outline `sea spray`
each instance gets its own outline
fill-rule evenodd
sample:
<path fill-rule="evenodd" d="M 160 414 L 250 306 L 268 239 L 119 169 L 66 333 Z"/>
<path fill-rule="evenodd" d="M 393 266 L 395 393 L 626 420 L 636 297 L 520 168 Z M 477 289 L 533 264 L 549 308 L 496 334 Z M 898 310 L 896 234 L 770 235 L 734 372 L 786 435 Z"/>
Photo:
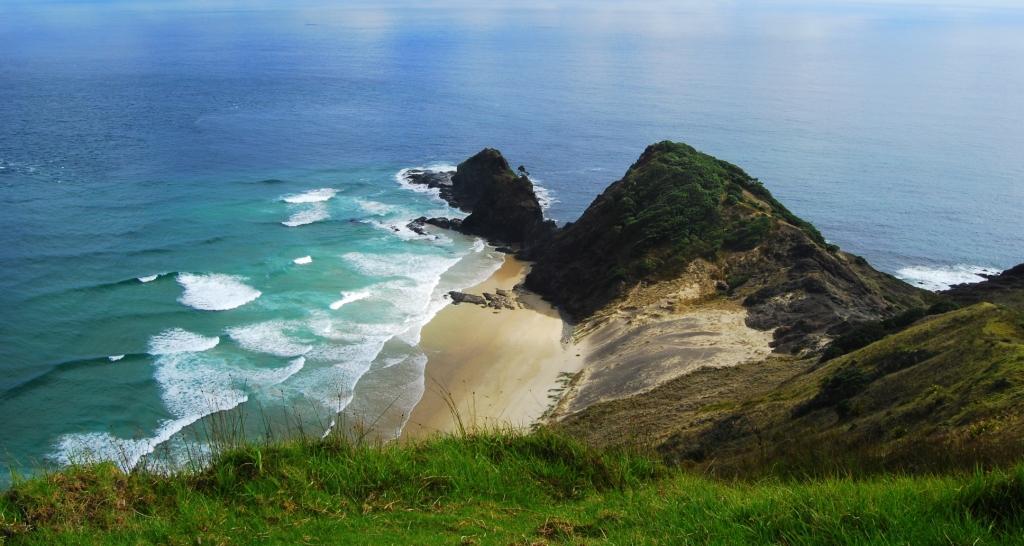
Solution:
<path fill-rule="evenodd" d="M 300 208 L 291 214 L 287 220 L 280 222 L 287 227 L 297 227 L 306 225 L 321 221 L 329 218 L 330 214 L 325 203 L 316 202 L 311 205 Z"/>

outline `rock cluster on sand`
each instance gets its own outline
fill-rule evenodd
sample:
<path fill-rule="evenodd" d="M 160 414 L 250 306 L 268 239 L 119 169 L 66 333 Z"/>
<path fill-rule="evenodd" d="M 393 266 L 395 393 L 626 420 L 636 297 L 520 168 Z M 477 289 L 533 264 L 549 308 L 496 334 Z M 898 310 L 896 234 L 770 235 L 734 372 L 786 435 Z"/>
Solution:
<path fill-rule="evenodd" d="M 514 310 L 520 307 L 518 300 L 514 292 L 502 289 L 497 289 L 495 293 L 484 292 L 481 296 L 458 291 L 450 291 L 449 295 L 452 299 L 454 304 L 467 303 L 499 310 L 503 309 Z"/>

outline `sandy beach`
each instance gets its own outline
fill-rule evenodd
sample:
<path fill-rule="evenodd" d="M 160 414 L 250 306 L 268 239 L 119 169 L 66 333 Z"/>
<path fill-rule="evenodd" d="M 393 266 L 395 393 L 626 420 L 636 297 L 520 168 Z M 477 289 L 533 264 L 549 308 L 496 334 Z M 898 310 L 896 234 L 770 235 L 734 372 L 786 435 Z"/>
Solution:
<path fill-rule="evenodd" d="M 449 406 L 454 405 L 465 428 L 526 427 L 536 421 L 552 403 L 550 390 L 560 388 L 560 374 L 577 372 L 583 363 L 579 348 L 563 342 L 564 324 L 557 311 L 536 295 L 526 293 L 519 296 L 524 308 L 500 311 L 466 303 L 445 307 L 423 330 L 420 346 L 429 358 L 425 371 L 426 389 L 422 399 L 413 410 L 402 434 L 403 439 L 417 439 L 440 433 L 457 431 L 459 427 Z M 509 291 L 524 278 L 530 265 L 507 255 L 504 264 L 488 280 L 464 291 L 476 295 L 501 288 Z"/>

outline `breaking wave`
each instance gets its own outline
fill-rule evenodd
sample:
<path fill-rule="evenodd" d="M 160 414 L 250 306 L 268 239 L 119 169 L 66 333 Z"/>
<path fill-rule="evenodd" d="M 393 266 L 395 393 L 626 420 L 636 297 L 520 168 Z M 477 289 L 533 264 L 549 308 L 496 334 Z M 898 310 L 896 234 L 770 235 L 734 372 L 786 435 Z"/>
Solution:
<path fill-rule="evenodd" d="M 260 291 L 244 283 L 245 278 L 241 277 L 222 274 L 202 274 L 180 273 L 177 278 L 178 283 L 184 288 L 184 293 L 177 299 L 180 303 L 198 310 L 217 311 L 233 309 L 246 304 L 260 297 Z"/>
<path fill-rule="evenodd" d="M 216 347 L 220 340 L 218 336 L 208 337 L 179 328 L 172 328 L 164 331 L 150 338 L 148 346 L 148 353 L 152 355 L 162 355 L 189 352 L 202 352 Z"/>
<path fill-rule="evenodd" d="M 326 219 L 330 217 L 329 211 L 324 203 L 314 203 L 309 207 L 296 211 L 286 220 L 281 222 L 284 226 L 291 227 L 296 227 L 313 223 Z"/>
<path fill-rule="evenodd" d="M 322 188 L 312 190 L 299 194 L 290 195 L 282 197 L 281 200 L 287 203 L 296 204 L 315 203 L 328 201 L 338 193 L 338 190 L 331 188 Z"/>
<path fill-rule="evenodd" d="M 365 291 L 347 292 L 341 292 L 342 298 L 334 302 L 329 305 L 330 309 L 335 310 L 339 309 L 344 305 L 370 297 L 373 293 L 363 290 Z"/>

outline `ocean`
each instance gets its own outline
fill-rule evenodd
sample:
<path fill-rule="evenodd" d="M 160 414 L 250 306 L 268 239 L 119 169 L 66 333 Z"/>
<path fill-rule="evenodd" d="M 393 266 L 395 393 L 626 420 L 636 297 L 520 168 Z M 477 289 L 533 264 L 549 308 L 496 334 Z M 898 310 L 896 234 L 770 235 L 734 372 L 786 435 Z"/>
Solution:
<path fill-rule="evenodd" d="M 420 237 L 403 226 L 420 215 L 456 215 L 436 196 L 401 184 L 402 168 L 452 165 L 487 146 L 500 148 L 514 165 L 524 164 L 545 193 L 549 218 L 570 222 L 653 141 L 680 140 L 741 166 L 832 241 L 886 271 L 933 290 L 1024 262 L 1024 8 L 1003 5 L 858 2 L 653 2 L 626 7 L 597 3 L 531 4 L 415 3 L 41 1 L 0 3 L 0 453 L 20 472 L 89 455 L 133 464 L 229 408 L 257 416 L 294 410 L 312 429 L 327 427 L 336 412 L 357 403 L 365 415 L 413 406 L 424 388 L 419 330 L 444 304 L 444 292 L 474 284 L 499 267 L 502 256 L 475 238 L 453 234 Z M 387 422 L 384 434 L 396 432 L 401 422 Z"/>

